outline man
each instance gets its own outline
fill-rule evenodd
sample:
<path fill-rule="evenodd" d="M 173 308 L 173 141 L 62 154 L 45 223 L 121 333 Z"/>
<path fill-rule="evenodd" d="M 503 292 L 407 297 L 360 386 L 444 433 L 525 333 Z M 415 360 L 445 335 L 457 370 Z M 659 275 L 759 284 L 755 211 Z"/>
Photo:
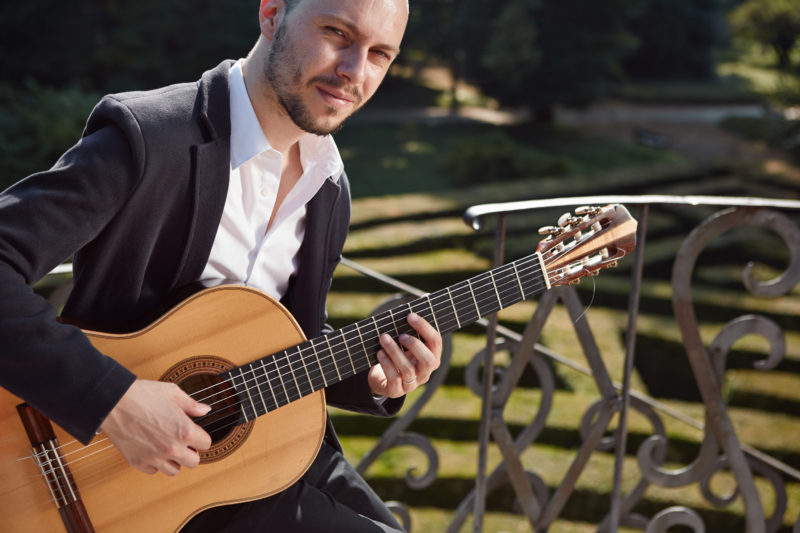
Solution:
<path fill-rule="evenodd" d="M 285 303 L 310 339 L 323 331 L 325 296 L 340 255 L 349 220 L 349 188 L 337 150 L 329 135 L 372 96 L 398 53 L 408 16 L 407 0 L 262 0 L 259 13 L 261 35 L 247 59 L 220 64 L 195 83 L 105 97 L 92 112 L 81 140 L 50 170 L 27 178 L 0 196 L 0 362 L 0 384 L 33 405 L 85 444 L 99 428 L 135 468 L 147 473 L 173 475 L 199 464 L 198 450 L 208 449 L 211 437 L 190 419 L 210 410 L 173 385 L 140 379 L 93 348 L 79 329 L 56 321 L 53 312 L 28 286 L 74 252 L 74 289 L 61 315 L 72 324 L 110 332 L 135 331 L 160 316 L 171 292 L 191 282 L 227 279 L 256 286 Z M 330 421 L 322 449 L 306 475 L 288 490 L 269 499 L 205 511 L 187 525 L 185 531 L 396 531 L 400 527 L 368 486 L 343 459 Z M 428 322 L 413 314 L 407 320 L 421 337 L 402 336 L 399 343 L 382 336 L 379 365 L 325 390 L 330 404 L 381 415 L 396 414 L 406 393 L 426 382 L 439 363 L 442 338 Z"/>

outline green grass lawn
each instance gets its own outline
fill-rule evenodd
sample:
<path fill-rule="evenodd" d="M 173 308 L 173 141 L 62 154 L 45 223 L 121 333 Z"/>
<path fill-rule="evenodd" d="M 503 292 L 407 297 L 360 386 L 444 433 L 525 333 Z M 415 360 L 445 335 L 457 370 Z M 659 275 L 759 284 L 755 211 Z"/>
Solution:
<path fill-rule="evenodd" d="M 636 156 L 626 159 L 627 146 L 562 132 L 551 141 L 572 160 L 607 166 L 606 172 L 573 171 L 563 176 L 543 176 L 455 187 L 437 169 L 434 154 L 448 144 L 441 134 L 466 135 L 467 128 L 394 129 L 387 125 L 361 126 L 360 137 L 339 141 L 347 153 L 349 142 L 370 147 L 348 153 L 355 163 L 368 151 L 376 159 L 393 148 L 385 138 L 376 147 L 364 141 L 394 132 L 394 148 L 407 146 L 408 161 L 371 174 L 357 165 L 349 174 L 354 185 L 353 226 L 344 254 L 371 268 L 431 292 L 490 267 L 492 227 L 476 234 L 461 221 L 462 210 L 472 203 L 586 194 L 592 191 L 660 192 L 680 194 L 702 185 L 712 191 L 721 184 L 759 188 L 758 179 L 727 173 L 703 173 L 672 154 L 656 152 L 650 164 Z M 700 334 L 709 343 L 728 319 L 751 310 L 780 320 L 787 334 L 787 354 L 777 371 L 756 371 L 752 365 L 768 348 L 762 338 L 752 335 L 739 341 L 730 357 L 724 390 L 731 407 L 731 415 L 742 442 L 771 454 L 795 468 L 800 468 L 800 347 L 800 291 L 772 300 L 753 298 L 741 289 L 741 264 L 704 261 L 697 270 L 693 295 L 704 319 Z M 389 449 L 366 473 L 382 497 L 409 503 L 414 532 L 443 532 L 451 522 L 456 507 L 475 485 L 480 399 L 463 382 L 468 362 L 486 343 L 481 333 L 472 330 L 455 334 L 451 373 L 409 429 L 430 437 L 441 461 L 434 484 L 425 490 L 410 490 L 402 480 L 410 468 L 419 474 L 427 469 L 427 459 L 413 447 Z M 675 361 L 676 380 L 692 380 L 672 311 L 669 271 L 676 250 L 688 231 L 712 211 L 653 209 L 637 347 L 637 361 Z M 558 487 L 581 442 L 577 432 L 581 415 L 599 396 L 592 377 L 555 364 L 558 387 L 545 431 L 523 454 L 523 464 L 542 478 L 551 491 Z M 579 293 L 611 378 L 622 379 L 629 269 L 624 265 L 580 286 Z M 592 532 L 608 510 L 613 478 L 613 454 L 595 453 L 551 532 Z M 329 302 L 330 319 L 338 327 L 362 318 L 393 291 L 368 281 L 346 267 L 338 268 Z M 742 503 L 721 509 L 713 508 L 695 486 L 679 489 L 650 488 L 637 509 L 648 517 L 672 505 L 688 505 L 702 514 L 710 531 L 733 531 L 741 525 Z M 781 247 L 760 236 L 747 233 L 726 238 L 708 255 L 727 258 L 733 250 L 746 246 L 745 260 L 763 258 L 758 270 L 760 279 L 773 277 L 781 271 Z M 366 421 L 362 417 L 332 410 L 348 458 L 356 464 L 391 421 Z M 540 340 L 578 366 L 586 364 L 566 311 L 557 307 Z M 695 427 L 664 417 L 669 440 L 668 468 L 679 468 L 694 461 L 702 435 Z M 513 510 L 513 493 L 506 486 L 491 495 L 483 531 L 531 531 L 527 521 Z M 508 259 L 531 252 L 539 239 L 534 229 L 558 216 L 558 212 L 509 218 Z M 528 425 L 540 401 L 540 391 L 529 383 L 516 390 L 503 414 L 513 433 Z M 628 491 L 638 477 L 634 451 L 652 431 L 649 420 L 635 412 L 631 413 L 629 447 L 625 463 L 623 489 Z M 520 332 L 536 306 L 527 301 L 501 312 L 502 322 Z M 787 483 L 788 507 L 780 532 L 789 532 L 800 513 L 800 483 Z M 665 405 L 700 423 L 703 419 L 703 404 L 691 400 L 659 398 Z M 651 377 L 645 364 L 633 377 L 634 389 L 648 394 Z M 767 513 L 774 505 L 774 496 L 764 479 L 756 481 Z M 729 475 L 715 476 L 714 485 L 722 492 L 732 485 Z M 489 471 L 500 461 L 499 450 L 492 445 L 489 452 Z M 535 142 L 521 134 L 509 131 L 518 143 Z M 508 354 L 498 353 L 496 361 L 500 367 L 508 362 Z M 598 145 L 618 152 L 604 155 Z M 408 146 L 411 134 L 422 136 Z M 469 519 L 461 531 L 472 531 Z M 414 168 L 415 176 L 402 168 Z M 360 184 L 363 175 L 370 183 Z"/>

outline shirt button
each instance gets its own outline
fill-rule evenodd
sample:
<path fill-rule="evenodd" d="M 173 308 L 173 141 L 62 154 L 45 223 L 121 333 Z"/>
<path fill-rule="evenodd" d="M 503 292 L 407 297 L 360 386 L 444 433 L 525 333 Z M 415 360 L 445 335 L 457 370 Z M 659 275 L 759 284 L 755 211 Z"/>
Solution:
<path fill-rule="evenodd" d="M 271 193 L 270 189 L 266 187 L 262 188 L 261 191 L 260 190 L 262 197 L 268 197 Z"/>

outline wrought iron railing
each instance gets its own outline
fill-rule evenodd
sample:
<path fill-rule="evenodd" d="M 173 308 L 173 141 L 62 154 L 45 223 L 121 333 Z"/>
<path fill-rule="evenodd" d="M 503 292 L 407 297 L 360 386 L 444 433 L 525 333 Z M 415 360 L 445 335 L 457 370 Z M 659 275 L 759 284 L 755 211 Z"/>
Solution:
<path fill-rule="evenodd" d="M 638 528 L 650 533 L 664 532 L 674 526 L 685 526 L 697 533 L 709 530 L 700 513 L 686 506 L 670 506 L 649 517 L 633 511 L 650 487 L 699 487 L 704 498 L 714 507 L 728 507 L 738 496 L 744 504 L 744 529 L 749 533 L 776 532 L 787 519 L 796 520 L 792 533 L 800 533 L 800 517 L 788 517 L 785 481 L 800 482 L 800 470 L 739 441 L 722 392 L 727 355 L 735 341 L 751 333 L 765 338 L 769 345 L 769 356 L 753 365 L 764 370 L 774 368 L 784 358 L 785 342 L 781 326 L 767 317 L 749 313 L 729 321 L 708 345 L 702 341 L 692 299 L 692 278 L 699 254 L 713 241 L 735 227 L 759 227 L 775 233 L 788 249 L 788 267 L 771 281 L 756 281 L 751 264 L 744 268 L 743 285 L 753 296 L 770 297 L 789 294 L 800 281 L 800 229 L 788 213 L 800 211 L 800 201 L 775 199 L 699 196 L 646 196 L 578 197 L 481 205 L 468 208 L 463 218 L 477 231 L 490 219 L 495 225 L 495 265 L 502 264 L 509 216 L 551 208 L 622 203 L 630 206 L 639 222 L 637 249 L 632 262 L 622 383 L 611 380 L 575 287 L 557 287 L 543 295 L 522 334 L 501 326 L 496 315 L 483 322 L 487 329 L 487 346 L 473 357 L 466 374 L 467 385 L 482 397 L 477 476 L 475 486 L 456 510 L 448 532 L 459 532 L 472 514 L 474 531 L 482 531 L 487 494 L 503 483 L 511 483 L 522 513 L 534 531 L 547 531 L 561 513 L 589 459 L 596 453 L 614 451 L 613 487 L 608 511 L 597 531 L 616 531 L 621 526 Z M 727 208 L 710 215 L 689 233 L 675 254 L 671 277 L 673 313 L 705 408 L 705 420 L 695 420 L 664 403 L 631 388 L 650 207 Z M 524 467 L 519 455 L 541 435 L 554 400 L 555 380 L 547 359 L 593 378 L 600 396 L 584 415 L 580 430 L 582 443 L 559 485 L 552 493 L 540 476 Z M 406 476 L 409 486 L 420 489 L 431 485 L 437 476 L 438 455 L 428 438 L 406 431 L 447 375 L 451 357 L 447 344 L 441 369 L 414 404 L 385 431 L 357 467 L 362 474 L 388 448 L 407 444 L 421 449 L 429 461 L 428 470 L 420 477 Z M 533 420 L 514 438 L 503 416 L 503 409 L 527 366 L 537 374 L 542 398 Z M 557 302 L 561 302 L 572 319 L 588 367 L 580 365 L 538 343 L 540 335 Z M 672 469 L 665 467 L 668 440 L 663 417 L 681 421 L 704 432 L 698 457 L 687 467 Z M 652 423 L 653 433 L 637 448 L 638 480 L 633 488 L 623 495 L 622 468 L 627 443 L 629 410 L 636 410 Z M 345 259 L 344 264 L 410 295 L 420 296 L 423 292 Z M 723 469 L 732 472 L 736 487 L 732 495 L 716 495 L 711 479 Z M 767 516 L 754 481 L 757 475 L 767 480 L 775 494 L 771 514 Z M 495 377 L 494 354 L 500 350 L 512 353 L 511 362 L 495 381 L 479 379 L 479 375 Z M 490 437 L 501 452 L 502 460 L 490 473 L 486 469 Z M 393 507 L 411 529 L 408 508 L 395 502 Z M 611 436 L 607 436 L 614 417 L 619 421 Z"/>

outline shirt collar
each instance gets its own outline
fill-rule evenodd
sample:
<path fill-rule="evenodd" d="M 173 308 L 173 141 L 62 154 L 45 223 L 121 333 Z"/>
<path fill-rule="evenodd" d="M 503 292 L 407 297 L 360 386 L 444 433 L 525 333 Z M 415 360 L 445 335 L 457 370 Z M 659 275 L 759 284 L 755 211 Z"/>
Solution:
<path fill-rule="evenodd" d="M 264 134 L 246 90 L 242 70 L 242 60 L 238 60 L 230 69 L 230 90 L 229 94 L 231 123 L 231 143 L 230 158 L 231 168 L 235 169 L 255 156 L 273 149 Z M 318 172 L 331 177 L 337 182 L 343 171 L 343 163 L 337 147 L 331 135 L 320 136 L 307 133 L 300 138 L 300 151 L 301 163 L 306 174 L 312 167 L 320 166 Z"/>

